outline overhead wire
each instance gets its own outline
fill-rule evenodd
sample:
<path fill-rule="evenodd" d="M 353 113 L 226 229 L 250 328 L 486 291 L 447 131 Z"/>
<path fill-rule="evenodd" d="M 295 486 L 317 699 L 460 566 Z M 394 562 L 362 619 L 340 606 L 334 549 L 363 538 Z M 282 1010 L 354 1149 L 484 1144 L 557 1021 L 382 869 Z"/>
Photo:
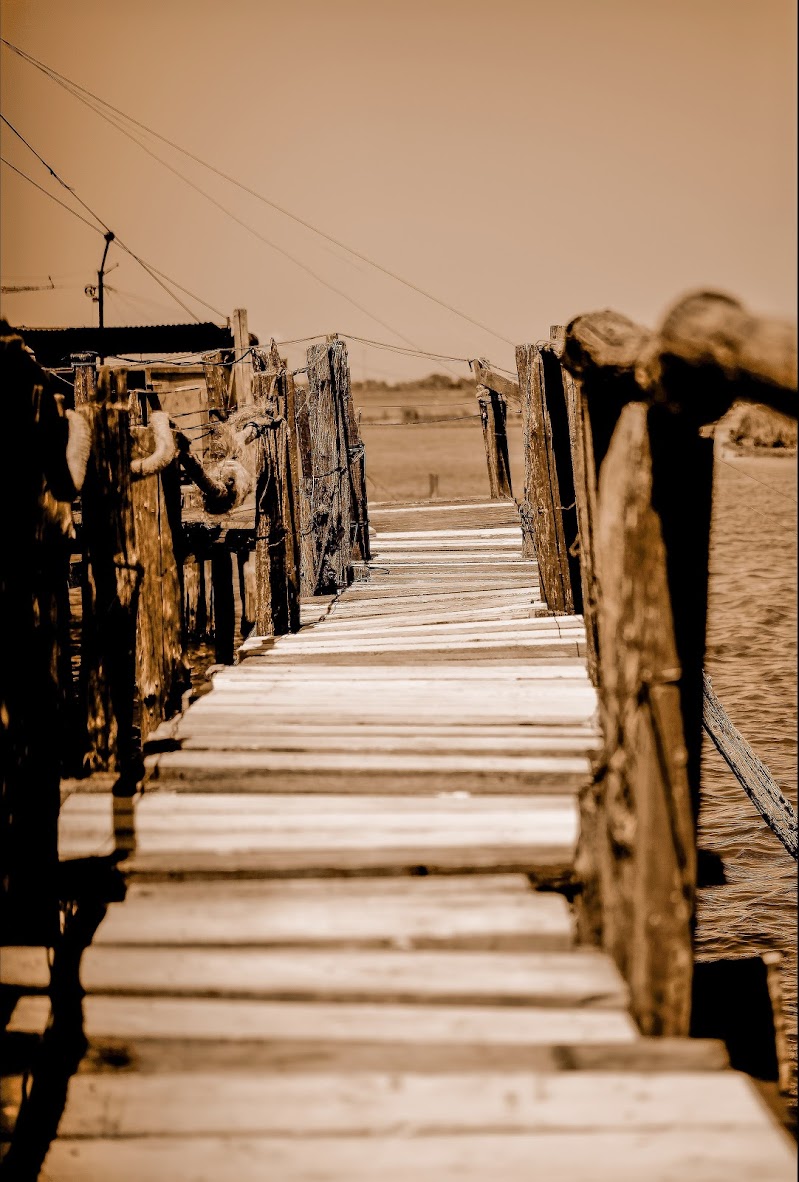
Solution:
<path fill-rule="evenodd" d="M 506 344 L 513 346 L 515 342 L 461 310 L 436 296 L 430 292 L 296 214 L 157 131 L 34 57 L 4 38 L 0 38 L 4 45 L 35 68 L 77 97 L 81 95 L 88 97 L 211 172 L 342 250 L 384 274 L 390 278 Z"/>
<path fill-rule="evenodd" d="M 413 341 L 393 326 L 361 304 L 346 292 L 320 275 L 296 256 L 267 237 L 209 193 L 184 173 L 155 152 L 127 127 L 101 107 L 111 105 L 96 96 L 91 96 L 92 101 L 76 93 L 71 87 L 82 90 L 76 83 L 58 83 L 96 114 L 132 141 L 143 151 L 260 241 L 288 259 L 318 282 L 351 304 L 360 312 L 414 348 L 419 348 Z M 161 138 L 158 134 L 145 128 L 147 132 Z M 131 118 L 120 112 L 123 118 Z"/>
<path fill-rule="evenodd" d="M 0 119 L 40 162 L 60 185 L 68 191 L 74 198 L 96 221 L 105 233 L 114 234 L 114 240 L 120 248 L 136 261 L 173 300 L 190 316 L 199 323 L 199 318 L 195 312 L 182 301 L 160 276 L 164 274 L 152 267 L 130 248 L 77 193 L 73 187 L 67 183 L 9 120 L 6 116 L 0 113 Z M 190 297 L 210 308 L 207 303 L 192 294 Z M 186 292 L 178 283 L 173 285 Z"/>

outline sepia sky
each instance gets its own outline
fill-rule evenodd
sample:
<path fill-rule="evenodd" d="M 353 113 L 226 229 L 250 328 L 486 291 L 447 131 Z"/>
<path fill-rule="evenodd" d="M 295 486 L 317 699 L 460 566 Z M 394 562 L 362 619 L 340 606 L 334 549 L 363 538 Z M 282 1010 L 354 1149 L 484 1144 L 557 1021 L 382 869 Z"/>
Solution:
<path fill-rule="evenodd" d="M 609 305 L 651 325 L 674 298 L 696 285 L 724 288 L 763 313 L 796 317 L 795 16 L 790 0 L 287 0 L 2 0 L 2 35 L 72 80 L 494 331 L 495 336 L 421 297 L 139 131 L 144 142 L 222 206 L 362 306 L 358 309 L 248 231 L 93 112 L 3 47 L 1 109 L 43 157 L 135 252 L 225 313 L 244 305 L 253 332 L 283 340 L 333 331 L 463 357 L 486 355 L 500 365 L 513 366 L 512 342 L 537 339 L 578 313 Z M 96 277 L 104 240 L 2 167 L 2 272 L 5 285 L 55 283 L 55 290 L 3 296 L 3 314 L 19 325 L 96 324 L 97 308 L 83 291 Z M 111 246 L 105 323 L 153 323 L 188 317 L 121 249 Z M 440 363 L 352 344 L 354 377 L 397 378 L 443 369 Z M 4 126 L 2 155 L 61 198 L 81 209 Z M 202 319 L 214 315 L 184 296 Z"/>

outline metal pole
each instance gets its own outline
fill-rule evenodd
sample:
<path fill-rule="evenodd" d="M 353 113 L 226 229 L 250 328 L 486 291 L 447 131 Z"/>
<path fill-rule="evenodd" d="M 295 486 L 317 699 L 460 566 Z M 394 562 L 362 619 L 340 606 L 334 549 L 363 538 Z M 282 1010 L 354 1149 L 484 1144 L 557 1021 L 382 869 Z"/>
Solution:
<path fill-rule="evenodd" d="M 111 242 L 114 240 L 115 236 L 113 232 L 109 231 L 105 235 L 105 246 L 102 258 L 100 270 L 98 272 L 98 305 L 99 327 L 101 331 L 104 327 L 104 276 L 106 259 Z M 101 347 L 99 360 L 102 365 L 105 359 L 103 354 L 102 343 L 102 338 L 100 342 Z"/>

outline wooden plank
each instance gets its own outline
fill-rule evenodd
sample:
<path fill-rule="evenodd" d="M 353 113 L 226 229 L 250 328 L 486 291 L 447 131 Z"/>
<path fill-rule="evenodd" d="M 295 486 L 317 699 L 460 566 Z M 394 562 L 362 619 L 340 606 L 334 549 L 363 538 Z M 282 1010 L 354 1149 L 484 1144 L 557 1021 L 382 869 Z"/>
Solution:
<path fill-rule="evenodd" d="M 328 730 L 314 732 L 274 733 L 276 728 L 247 728 L 243 719 L 239 729 L 227 722 L 212 729 L 203 727 L 180 731 L 180 751 L 261 751 L 268 752 L 319 753 L 322 757 L 327 753 L 386 753 L 416 756 L 421 753 L 454 757 L 468 755 L 509 757 L 516 756 L 581 756 L 598 748 L 599 738 L 589 733 L 571 735 L 527 736 L 520 727 L 514 736 L 476 736 L 470 732 L 453 733 L 447 736 L 416 733 L 410 729 L 394 734 L 386 734 L 376 728 L 350 729 L 343 733 Z M 165 765 L 162 755 L 159 760 L 163 770 Z M 468 770 L 468 764 L 464 760 L 464 770 Z"/>
<path fill-rule="evenodd" d="M 584 663 L 576 658 L 570 661 L 550 664 L 539 663 L 522 666 L 514 664 L 493 663 L 464 670 L 460 665 L 440 665 L 430 672 L 388 665 L 382 667 L 366 666 L 356 671 L 344 673 L 336 668 L 322 669 L 313 672 L 287 664 L 279 664 L 272 658 L 256 658 L 233 670 L 221 669 L 213 675 L 213 683 L 216 688 L 241 685 L 250 680 L 276 686 L 291 684 L 310 687 L 321 682 L 337 682 L 351 686 L 352 682 L 399 681 L 418 687 L 426 683 L 439 692 L 447 691 L 442 683 L 453 680 L 463 684 L 467 682 L 494 682 L 497 687 L 511 683 L 545 680 L 576 682 L 584 689 L 590 689 L 587 682 Z M 195 711 L 199 703 L 194 703 L 191 709 Z"/>
<path fill-rule="evenodd" d="M 229 947 L 466 948 L 474 950 L 564 951 L 572 946 L 572 922 L 568 906 L 562 895 L 534 892 L 524 876 L 487 875 L 479 877 L 409 878 L 400 884 L 390 879 L 301 880 L 217 883 L 210 894 L 205 884 L 180 882 L 152 885 L 130 884 L 124 905 L 112 905 L 95 938 L 95 945 L 153 944 L 198 947 Z"/>
<path fill-rule="evenodd" d="M 563 755 L 531 757 L 501 762 L 502 757 L 491 757 L 484 768 L 450 756 L 428 754 L 414 758 L 409 756 L 396 767 L 401 755 L 366 752 L 356 746 L 354 752 L 289 754 L 257 750 L 243 751 L 230 745 L 226 748 L 202 748 L 159 757 L 150 782 L 178 792 L 305 793 L 312 795 L 334 793 L 430 796 L 458 792 L 478 796 L 514 793 L 525 797 L 556 793 L 575 797 L 591 779 L 591 761 L 587 754 L 567 758 Z M 358 768 L 352 767 L 356 753 Z"/>
<path fill-rule="evenodd" d="M 636 1041 L 636 1031 L 628 1015 L 616 1009 L 528 1008 L 519 1006 L 289 1002 L 208 999 L 137 998 L 96 996 L 87 997 L 84 1006 L 87 1037 L 195 1039 L 294 1041 L 399 1043 L 430 1040 L 441 1045 L 540 1046 L 571 1043 L 586 1044 L 630 1043 Z M 39 1028 L 41 1012 L 50 1005 L 47 998 L 22 998 L 17 1004 L 7 1028 L 14 1033 Z"/>
<path fill-rule="evenodd" d="M 663 1075 L 586 1072 L 501 1075 L 485 1072 L 440 1075 L 364 1073 L 344 1078 L 323 1072 L 291 1075 L 240 1072 L 218 1076 L 205 1072 L 141 1076 L 134 1074 L 77 1075 L 71 1083 L 67 1107 L 59 1127 L 59 1138 L 283 1134 L 307 1136 L 348 1135 L 389 1136 L 401 1127 L 404 1137 L 428 1136 L 444 1128 L 463 1133 L 534 1130 L 543 1132 L 599 1130 L 640 1131 L 747 1129 L 753 1137 L 773 1132 L 768 1114 L 742 1075 L 701 1072 Z"/>
<path fill-rule="evenodd" d="M 230 1176 L 244 1182 L 261 1182 L 269 1175 L 291 1182 L 373 1182 L 377 1163 L 383 1182 L 405 1182 L 414 1176 L 444 1182 L 480 1182 L 499 1177 L 505 1182 L 529 1182 L 532 1162 L 540 1176 L 570 1182 L 642 1182 L 668 1182 L 677 1177 L 696 1182 L 751 1182 L 791 1182 L 795 1176 L 794 1155 L 779 1134 L 753 1137 L 750 1128 L 716 1130 L 670 1130 L 644 1136 L 639 1132 L 583 1132 L 456 1135 L 438 1134 L 420 1138 L 376 1137 L 365 1144 L 362 1136 L 319 1138 L 240 1137 L 148 1138 L 55 1142 L 45 1163 L 47 1171 L 62 1182 L 141 1182 L 141 1178 L 169 1178 L 171 1182 L 208 1182 Z"/>
<path fill-rule="evenodd" d="M 473 360 L 472 365 L 474 377 L 477 384 L 488 388 L 505 398 L 511 397 L 520 401 L 521 397 L 518 382 L 497 372 L 485 358 Z"/>
<path fill-rule="evenodd" d="M 245 948 L 176 949 L 152 944 L 142 947 L 92 946 L 83 953 L 80 982 L 89 995 L 156 996 L 284 1001 L 407 1004 L 434 1002 L 440 1004 L 562 1008 L 625 1009 L 627 991 L 610 959 L 594 950 L 547 953 L 399 950 L 268 950 Z M 14 986 L 49 985 L 49 968 L 44 949 L 3 948 L 2 982 Z"/>

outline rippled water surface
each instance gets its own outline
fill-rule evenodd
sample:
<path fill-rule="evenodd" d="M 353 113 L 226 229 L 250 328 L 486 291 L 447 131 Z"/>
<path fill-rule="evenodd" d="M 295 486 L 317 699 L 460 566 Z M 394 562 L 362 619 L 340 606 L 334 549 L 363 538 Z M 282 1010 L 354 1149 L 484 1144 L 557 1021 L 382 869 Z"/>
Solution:
<path fill-rule="evenodd" d="M 707 666 L 715 691 L 734 723 L 767 766 L 792 803 L 797 801 L 797 486 L 795 458 L 776 456 L 734 456 L 725 452 L 717 455 L 711 548 Z M 794 1063 L 792 1101 L 796 1101 L 796 941 L 797 937 L 796 864 L 761 819 L 708 739 L 703 750 L 703 796 L 699 845 L 722 854 L 728 884 L 701 892 L 697 950 L 700 956 L 730 957 L 776 950 L 783 954 L 782 985 L 790 1026 Z"/>

